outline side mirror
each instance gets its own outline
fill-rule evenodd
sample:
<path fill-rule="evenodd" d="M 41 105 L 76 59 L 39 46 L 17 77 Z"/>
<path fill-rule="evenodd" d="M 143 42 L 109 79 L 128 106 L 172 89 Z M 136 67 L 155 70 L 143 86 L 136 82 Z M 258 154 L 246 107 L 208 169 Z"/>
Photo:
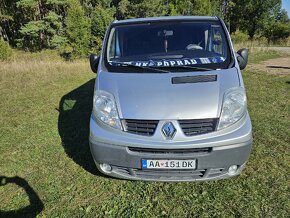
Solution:
<path fill-rule="evenodd" d="M 95 73 L 97 73 L 99 63 L 100 59 L 100 57 L 95 54 L 91 54 L 90 57 L 89 56 L 91 70 Z"/>
<path fill-rule="evenodd" d="M 246 65 L 247 67 L 248 59 L 248 49 L 244 48 L 240 49 L 237 53 L 237 59 L 239 66 L 241 70 L 245 69 Z"/>

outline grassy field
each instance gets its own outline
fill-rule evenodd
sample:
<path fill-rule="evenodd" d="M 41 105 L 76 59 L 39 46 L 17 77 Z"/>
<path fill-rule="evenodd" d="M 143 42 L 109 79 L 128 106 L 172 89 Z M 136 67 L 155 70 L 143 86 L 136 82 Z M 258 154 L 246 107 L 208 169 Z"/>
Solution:
<path fill-rule="evenodd" d="M 0 183 L 0 216 L 21 215 L 47 217 L 101 217 L 105 216 L 140 217 L 259 217 L 290 217 L 289 180 L 290 110 L 290 75 L 268 75 L 263 72 L 244 71 L 243 74 L 247 91 L 249 109 L 253 124 L 254 138 L 254 147 L 247 166 L 241 175 L 232 179 L 199 183 L 170 183 L 125 181 L 103 177 L 97 171 L 89 152 L 88 141 L 88 128 L 92 102 L 94 75 L 90 70 L 87 61 L 65 62 L 50 53 L 30 54 L 17 53 L 10 61 L 0 62 Z M 252 53 L 250 62 L 255 63 L 267 59 L 284 55 L 274 52 Z"/>

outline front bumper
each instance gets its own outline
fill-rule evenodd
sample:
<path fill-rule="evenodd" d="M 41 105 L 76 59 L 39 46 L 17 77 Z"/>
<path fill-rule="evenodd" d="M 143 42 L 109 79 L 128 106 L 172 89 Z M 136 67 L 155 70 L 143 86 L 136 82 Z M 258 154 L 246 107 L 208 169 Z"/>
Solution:
<path fill-rule="evenodd" d="M 238 175 L 244 167 L 250 153 L 252 145 L 251 141 L 245 143 L 229 146 L 224 146 L 215 148 L 203 149 L 199 152 L 198 149 L 194 152 L 174 153 L 175 152 L 170 153 L 167 149 L 160 153 L 160 148 L 157 153 L 153 150 L 137 151 L 132 147 L 124 147 L 106 144 L 96 144 L 90 143 L 90 146 L 92 154 L 99 171 L 107 175 L 123 179 L 138 180 L 171 181 L 185 181 L 206 180 L 221 179 L 231 177 L 228 173 L 228 168 L 232 165 L 236 165 L 239 167 L 235 175 Z M 197 163 L 197 168 L 194 170 L 142 170 L 141 163 L 141 159 L 196 159 Z M 106 172 L 100 168 L 100 163 L 106 163 L 112 165 L 112 172 Z"/>
<path fill-rule="evenodd" d="M 252 132 L 250 119 L 248 115 L 246 117 L 226 132 L 225 130 L 193 137 L 186 137 L 193 139 L 190 141 L 163 142 L 162 141 L 151 142 L 155 139 L 145 136 L 137 136 L 129 133 L 125 133 L 118 131 L 114 132 L 91 119 L 90 130 L 90 147 L 93 158 L 99 171 L 107 175 L 123 179 L 155 181 L 202 181 L 207 180 L 222 179 L 237 175 L 242 171 L 249 157 L 252 146 Z M 142 170 L 141 159 L 176 160 L 196 159 L 197 163 L 197 168 L 193 170 Z M 238 169 L 234 175 L 228 174 L 228 168 L 233 165 L 237 165 Z M 109 164 L 112 168 L 110 172 L 102 170 L 100 166 L 103 163 Z"/>

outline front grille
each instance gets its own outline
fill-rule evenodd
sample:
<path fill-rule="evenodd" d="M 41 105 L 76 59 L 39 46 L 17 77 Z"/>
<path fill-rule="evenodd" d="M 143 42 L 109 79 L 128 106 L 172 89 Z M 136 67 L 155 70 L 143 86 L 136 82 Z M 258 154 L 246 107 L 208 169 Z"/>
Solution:
<path fill-rule="evenodd" d="M 178 120 L 179 124 L 183 131 L 186 136 L 192 136 L 212 132 L 216 130 L 216 128 L 218 120 L 217 118 L 213 119 L 205 119 L 183 120 Z M 140 135 L 151 136 L 154 134 L 157 127 L 159 121 L 157 120 L 143 120 L 127 119 L 122 120 L 122 121 L 124 128 L 125 131 L 131 133 Z"/>
<path fill-rule="evenodd" d="M 125 119 L 127 120 L 122 120 L 123 125 L 126 132 L 132 133 L 140 135 L 152 136 L 154 133 L 157 127 L 159 121 L 157 120 L 141 120 Z"/>
<path fill-rule="evenodd" d="M 128 149 L 133 152 L 145 153 L 156 154 L 198 154 L 203 154 L 211 152 L 212 148 L 208 147 L 202 148 L 197 148 L 179 149 L 164 149 L 148 148 L 130 147 Z"/>
<path fill-rule="evenodd" d="M 195 179 L 202 178 L 204 175 L 206 171 L 206 170 L 162 170 L 142 170 L 136 169 L 135 171 L 134 169 L 135 176 L 143 178 L 162 179 L 162 178 L 167 179 Z"/>
<path fill-rule="evenodd" d="M 193 120 L 180 120 L 178 121 L 183 131 L 186 136 L 191 136 L 208 133 L 215 131 L 217 125 L 218 119 L 197 119 Z"/>

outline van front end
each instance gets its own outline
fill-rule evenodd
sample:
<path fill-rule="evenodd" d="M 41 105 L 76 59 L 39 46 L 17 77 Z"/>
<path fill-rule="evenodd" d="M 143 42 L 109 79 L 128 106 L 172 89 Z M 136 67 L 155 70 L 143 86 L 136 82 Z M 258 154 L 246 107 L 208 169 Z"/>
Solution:
<path fill-rule="evenodd" d="M 130 125 L 134 126 L 133 121 L 137 125 L 142 126 L 146 125 L 155 128 L 153 136 L 145 136 L 132 133 L 117 131 L 113 131 L 100 122 L 91 117 L 90 130 L 90 146 L 92 155 L 99 171 L 107 175 L 123 179 L 138 180 L 169 181 L 200 181 L 226 178 L 240 174 L 248 159 L 251 151 L 252 145 L 251 123 L 248 113 L 241 120 L 229 128 L 219 131 L 214 131 L 210 133 L 190 137 L 186 136 L 178 120 L 159 120 L 157 124 L 151 125 L 150 121 L 138 120 L 131 121 Z M 163 133 L 167 123 L 171 123 L 176 130 L 174 140 L 166 140 Z M 162 161 L 168 161 L 169 167 L 172 160 L 184 160 L 184 168 L 161 168 Z M 150 168 L 150 161 L 150 159 L 156 168 Z M 191 123 L 198 123 L 202 125 L 199 121 L 192 120 Z M 190 161 L 194 162 L 187 169 Z M 153 161 L 158 159 L 158 163 Z M 204 124 L 207 120 L 203 120 Z M 176 164 L 180 162 L 173 162 Z"/>
<path fill-rule="evenodd" d="M 240 70 L 246 68 L 248 53 L 247 49 L 243 49 L 235 53 L 227 30 L 223 22 L 218 17 L 161 17 L 155 18 L 134 19 L 113 22 L 108 29 L 100 57 L 91 54 L 90 61 L 92 70 L 97 73 L 95 87 L 93 107 L 90 123 L 90 147 L 93 158 L 99 171 L 106 175 L 123 179 L 153 181 L 202 181 L 227 178 L 239 175 L 245 166 L 250 154 L 252 146 L 252 129 L 250 117 L 247 108 L 246 93 Z"/>

